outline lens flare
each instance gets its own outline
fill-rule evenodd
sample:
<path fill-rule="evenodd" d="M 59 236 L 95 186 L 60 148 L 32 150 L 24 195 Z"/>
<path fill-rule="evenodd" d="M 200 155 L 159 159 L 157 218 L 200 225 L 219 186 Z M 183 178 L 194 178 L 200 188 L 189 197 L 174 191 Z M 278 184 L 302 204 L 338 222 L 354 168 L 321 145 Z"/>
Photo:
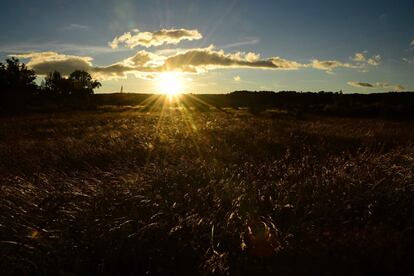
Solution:
<path fill-rule="evenodd" d="M 157 81 L 157 88 L 158 92 L 169 96 L 175 96 L 182 93 L 184 88 L 184 84 L 182 76 L 178 73 L 163 73 L 161 74 L 160 74 L 156 81 Z"/>

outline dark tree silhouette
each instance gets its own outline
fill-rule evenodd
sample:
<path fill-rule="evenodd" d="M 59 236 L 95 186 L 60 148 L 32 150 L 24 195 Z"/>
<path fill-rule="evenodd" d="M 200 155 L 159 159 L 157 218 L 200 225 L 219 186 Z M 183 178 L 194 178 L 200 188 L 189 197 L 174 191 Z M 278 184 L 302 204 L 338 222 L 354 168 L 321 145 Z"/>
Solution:
<path fill-rule="evenodd" d="M 61 75 L 58 71 L 54 71 L 53 73 L 49 73 L 45 78 L 44 82 L 42 84 L 42 90 L 44 95 L 51 96 L 63 96 L 70 95 L 71 90 L 71 86 L 69 81 L 63 77 Z"/>
<path fill-rule="evenodd" d="M 72 94 L 78 96 L 89 95 L 93 94 L 93 90 L 100 87 L 101 83 L 96 80 L 93 80 L 91 75 L 87 72 L 82 70 L 76 70 L 70 74 L 68 79 L 70 80 L 73 85 L 73 89 Z"/>
<path fill-rule="evenodd" d="M 17 58 L 12 57 L 12 58 L 6 60 L 6 64 L 0 63 L 0 86 L 3 92 L 9 97 L 15 97 L 17 98 L 29 96 L 37 92 L 37 86 L 35 82 L 36 76 L 34 71 L 27 68 L 25 64 L 21 63 Z"/>
<path fill-rule="evenodd" d="M 91 75 L 87 71 L 76 70 L 70 74 L 68 78 L 65 78 L 57 71 L 50 73 L 46 76 L 44 81 L 42 84 L 42 88 L 43 94 L 50 96 L 82 96 L 89 95 L 93 94 L 93 90 L 101 86 L 101 83 L 93 79 Z"/>

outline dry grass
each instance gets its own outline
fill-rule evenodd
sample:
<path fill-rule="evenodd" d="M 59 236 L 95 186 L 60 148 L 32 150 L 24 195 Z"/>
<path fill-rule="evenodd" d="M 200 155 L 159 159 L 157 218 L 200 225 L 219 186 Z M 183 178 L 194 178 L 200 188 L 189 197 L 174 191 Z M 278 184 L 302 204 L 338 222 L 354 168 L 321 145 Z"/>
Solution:
<path fill-rule="evenodd" d="M 413 271 L 414 235 L 414 124 L 370 120 L 315 118 L 301 120 L 254 117 L 244 111 L 216 112 L 180 112 L 176 110 L 148 114 L 129 110 L 122 112 L 51 114 L 35 115 L 0 119 L 0 266 L 3 274 L 151 274 L 213 274 L 277 274 L 286 275 L 334 273 L 338 274 L 397 273 Z"/>

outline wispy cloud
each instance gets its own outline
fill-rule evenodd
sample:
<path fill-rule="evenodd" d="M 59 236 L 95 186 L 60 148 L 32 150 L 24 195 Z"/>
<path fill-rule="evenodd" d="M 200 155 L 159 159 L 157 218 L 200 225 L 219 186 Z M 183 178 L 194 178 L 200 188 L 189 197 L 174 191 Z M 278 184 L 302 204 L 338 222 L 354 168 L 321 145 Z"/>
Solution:
<path fill-rule="evenodd" d="M 395 91 L 406 91 L 406 88 L 403 86 L 399 84 L 391 84 L 383 82 L 370 83 L 366 82 L 359 82 L 351 81 L 347 83 L 347 84 L 353 87 L 361 88 L 376 89 L 385 89 Z"/>
<path fill-rule="evenodd" d="M 414 64 L 414 58 L 403 58 L 403 61 L 409 64 Z"/>
<path fill-rule="evenodd" d="M 89 55 L 109 53 L 113 53 L 114 50 L 107 46 L 89 45 L 67 43 L 63 43 L 55 41 L 50 41 L 48 42 L 42 42 L 40 43 L 36 42 L 20 43 L 16 43 L 0 44 L 0 51 L 7 54 L 14 53 L 37 52 L 43 52 L 50 51 L 64 53 L 68 53 L 76 55 Z M 130 51 L 127 49 L 116 49 L 115 51 Z"/>
<path fill-rule="evenodd" d="M 87 31 L 91 29 L 91 27 L 90 26 L 79 24 L 73 23 L 63 27 L 61 29 L 64 31 Z"/>
<path fill-rule="evenodd" d="M 112 41 L 108 43 L 111 48 L 115 49 L 119 47 L 119 45 L 123 45 L 128 48 L 132 49 L 141 46 L 148 48 L 154 46 L 160 46 L 164 44 L 177 44 L 183 40 L 198 40 L 202 38 L 201 34 L 198 30 L 180 29 L 164 29 L 154 32 L 142 32 L 136 29 L 131 32 L 127 32 L 118 37 L 115 37 Z"/>
<path fill-rule="evenodd" d="M 414 46 L 414 39 L 413 39 L 410 44 L 410 46 Z"/>
<path fill-rule="evenodd" d="M 234 43 L 227 44 L 220 47 L 222 49 L 226 49 L 238 47 L 242 46 L 251 45 L 257 44 L 260 43 L 260 39 L 258 39 L 254 38 L 256 39 L 251 39 Z"/>

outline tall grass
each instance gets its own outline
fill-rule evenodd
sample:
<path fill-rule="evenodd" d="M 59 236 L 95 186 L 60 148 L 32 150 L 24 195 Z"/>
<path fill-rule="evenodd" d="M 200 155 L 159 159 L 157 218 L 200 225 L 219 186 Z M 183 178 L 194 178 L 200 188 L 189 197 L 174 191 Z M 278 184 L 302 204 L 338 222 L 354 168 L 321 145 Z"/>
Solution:
<path fill-rule="evenodd" d="M 171 110 L 163 113 L 145 113 L 134 111 L 93 113 L 45 114 L 0 119 L 0 266 L 3 274 L 165 274 L 172 275 L 217 274 L 245 275 L 276 274 L 287 275 L 310 274 L 341 274 L 400 273 L 413 271 L 414 241 L 414 129 L 412 124 L 375 120 L 312 118 L 302 120 L 255 117 L 242 110 L 223 112 L 182 112 Z"/>

